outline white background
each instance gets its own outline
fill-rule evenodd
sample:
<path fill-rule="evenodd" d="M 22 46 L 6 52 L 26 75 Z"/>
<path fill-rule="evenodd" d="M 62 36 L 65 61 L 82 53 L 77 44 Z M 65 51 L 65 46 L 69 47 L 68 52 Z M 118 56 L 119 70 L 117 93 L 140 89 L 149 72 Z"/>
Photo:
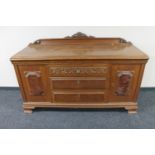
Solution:
<path fill-rule="evenodd" d="M 2 141 L 0 152 L 3 155 L 11 155 L 9 154 L 16 155 L 154 155 L 154 143 L 155 135 L 153 134 L 153 130 L 150 131 L 148 130 L 108 130 L 56 130 L 23 130 L 1 131 L 0 137 L 1 137 L 0 141 Z"/>
<path fill-rule="evenodd" d="M 146 66 L 144 76 L 142 83 L 142 87 L 155 87 L 155 76 L 154 72 L 155 60 L 155 25 L 154 27 L 146 26 L 144 27 L 140 26 L 134 27 L 130 26 L 124 27 L 126 26 L 119 27 L 115 26 L 111 27 L 100 26 L 102 27 L 85 26 L 75 27 L 76 26 L 64 27 L 65 26 L 49 27 L 46 26 L 42 27 L 34 27 L 30 26 L 28 27 L 24 27 L 20 26 L 22 27 L 0 27 L 0 63 L 2 67 L 0 72 L 4 74 L 1 76 L 0 81 L 0 86 L 5 86 L 9 87 L 9 86 L 13 87 L 18 85 L 13 67 L 9 60 L 11 56 L 26 47 L 29 43 L 41 38 L 59 38 L 74 34 L 75 33 L 80 31 L 85 33 L 89 35 L 92 35 L 98 37 L 120 37 L 124 38 L 129 41 L 130 41 L 136 46 L 143 51 L 148 54 L 150 58 L 147 65 Z"/>

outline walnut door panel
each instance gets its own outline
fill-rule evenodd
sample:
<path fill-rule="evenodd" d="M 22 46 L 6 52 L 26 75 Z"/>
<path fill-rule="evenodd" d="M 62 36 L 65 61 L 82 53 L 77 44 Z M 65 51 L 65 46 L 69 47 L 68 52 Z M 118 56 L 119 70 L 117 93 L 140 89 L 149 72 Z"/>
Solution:
<path fill-rule="evenodd" d="M 55 103 L 72 103 L 76 102 L 77 104 L 77 102 L 82 104 L 83 103 L 91 103 L 102 102 L 102 103 L 107 101 L 106 97 L 104 93 L 105 92 L 97 92 L 93 91 L 95 92 L 53 92 L 53 99 Z"/>
<path fill-rule="evenodd" d="M 104 89 L 108 87 L 108 83 L 104 77 L 100 78 L 96 77 L 95 78 L 93 77 L 53 77 L 55 78 L 51 78 L 51 81 L 52 89 Z"/>
<path fill-rule="evenodd" d="M 138 79 L 140 72 L 140 65 L 113 65 L 112 67 L 111 84 L 111 88 L 110 101 L 132 101 L 137 87 Z"/>
<path fill-rule="evenodd" d="M 19 66 L 20 75 L 22 80 L 22 82 L 26 96 L 27 101 L 37 102 L 46 101 L 50 101 L 49 90 L 49 86 L 48 79 L 46 75 L 47 73 L 46 68 L 43 66 L 39 66 L 35 65 L 37 66 Z"/>

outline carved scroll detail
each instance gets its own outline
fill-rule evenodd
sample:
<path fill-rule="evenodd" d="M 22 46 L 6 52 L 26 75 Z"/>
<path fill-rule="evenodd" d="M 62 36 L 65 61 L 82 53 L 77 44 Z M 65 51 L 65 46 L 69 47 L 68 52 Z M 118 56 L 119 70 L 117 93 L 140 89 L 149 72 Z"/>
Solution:
<path fill-rule="evenodd" d="M 83 33 L 79 32 L 76 32 L 78 33 L 71 35 L 73 36 L 67 36 L 64 38 L 69 39 L 79 39 L 92 38 L 96 38 L 93 36 L 89 36 Z"/>
<path fill-rule="evenodd" d="M 90 68 L 85 68 L 75 67 L 63 68 L 57 67 L 59 68 L 51 68 L 51 73 L 54 74 L 89 74 L 90 72 L 90 74 L 105 73 L 107 72 L 107 67 L 97 68 L 92 68 L 94 67 Z"/>
<path fill-rule="evenodd" d="M 34 71 L 36 72 L 30 71 L 28 72 L 24 72 L 25 74 L 26 79 L 27 78 L 31 76 L 35 76 L 39 78 L 40 76 L 40 71 Z"/>
<path fill-rule="evenodd" d="M 124 96 L 128 94 L 128 92 L 132 78 L 133 74 L 133 72 L 129 71 L 120 71 L 120 73 L 119 71 L 117 75 L 118 77 L 118 87 L 115 93 L 116 93 L 116 95 L 120 96 Z"/>
<path fill-rule="evenodd" d="M 41 72 L 39 71 L 25 71 L 24 73 L 26 78 L 27 78 L 28 87 L 29 91 L 29 94 L 33 96 L 39 96 L 44 95 L 43 86 L 41 76 Z"/>
<path fill-rule="evenodd" d="M 122 43 L 126 45 L 127 46 L 133 45 L 132 44 L 132 43 L 128 41 L 124 40 L 126 39 L 120 38 L 120 43 Z"/>

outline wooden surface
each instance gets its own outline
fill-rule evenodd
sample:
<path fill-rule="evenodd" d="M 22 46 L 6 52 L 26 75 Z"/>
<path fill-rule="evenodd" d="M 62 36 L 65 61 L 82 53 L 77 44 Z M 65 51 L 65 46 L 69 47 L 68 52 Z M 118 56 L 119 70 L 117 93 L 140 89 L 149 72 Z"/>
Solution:
<path fill-rule="evenodd" d="M 38 41 L 40 42 L 37 42 L 30 44 L 20 52 L 15 55 L 11 58 L 12 61 L 29 60 L 70 60 L 74 59 L 78 60 L 85 59 L 104 59 L 102 60 L 109 59 L 142 59 L 147 60 L 148 56 L 133 45 L 129 42 L 122 42 L 120 38 L 109 39 L 107 38 L 88 38 L 90 39 L 84 38 L 86 39 L 48 39 L 50 40 L 43 39 Z"/>
<path fill-rule="evenodd" d="M 80 33 L 78 33 L 72 36 L 68 36 L 64 39 L 44 39 L 38 40 L 31 44 L 23 50 L 11 58 L 14 65 L 24 102 L 24 112 L 31 113 L 33 108 L 40 107 L 79 108 L 125 108 L 130 113 L 135 113 L 137 109 L 137 99 L 145 65 L 149 57 L 130 43 L 120 38 L 97 38 Z"/>

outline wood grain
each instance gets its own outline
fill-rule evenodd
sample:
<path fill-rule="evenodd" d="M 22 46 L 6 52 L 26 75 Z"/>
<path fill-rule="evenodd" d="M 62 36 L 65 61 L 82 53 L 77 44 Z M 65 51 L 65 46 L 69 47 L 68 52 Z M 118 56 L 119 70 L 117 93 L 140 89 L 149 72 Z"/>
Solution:
<path fill-rule="evenodd" d="M 65 38 L 55 39 L 40 39 L 30 44 L 11 58 L 11 60 L 14 65 L 18 81 L 20 86 L 24 104 L 23 103 L 24 112 L 31 113 L 34 108 L 41 107 L 46 107 L 53 108 L 51 107 L 64 108 L 125 108 L 130 113 L 136 113 L 138 108 L 137 99 L 139 92 L 140 85 L 142 80 L 145 65 L 148 60 L 148 56 L 137 48 L 132 43 L 120 38 L 96 38 L 82 33 L 78 33 Z"/>

